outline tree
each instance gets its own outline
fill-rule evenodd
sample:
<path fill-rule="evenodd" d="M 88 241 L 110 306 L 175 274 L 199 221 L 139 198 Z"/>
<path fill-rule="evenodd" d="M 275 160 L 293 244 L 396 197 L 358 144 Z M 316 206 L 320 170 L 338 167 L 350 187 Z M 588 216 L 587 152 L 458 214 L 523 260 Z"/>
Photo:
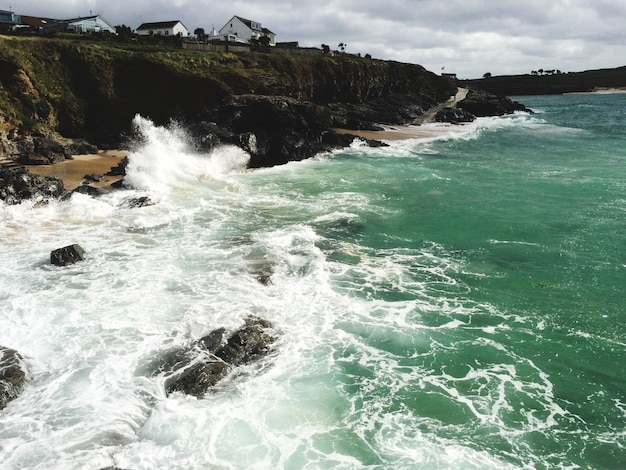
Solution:
<path fill-rule="evenodd" d="M 484 74 L 483 77 L 485 79 L 493 77 L 491 76 L 493 75 L 489 72 L 488 72 Z"/>
<path fill-rule="evenodd" d="M 201 41 L 203 41 L 206 35 L 205 32 L 204 28 L 199 28 L 201 27 L 194 29 L 194 35 Z"/>
<path fill-rule="evenodd" d="M 270 45 L 271 39 L 269 36 L 265 35 L 264 35 L 260 37 L 259 37 L 258 41 L 259 45 L 263 46 L 267 46 L 266 47 Z"/>
<path fill-rule="evenodd" d="M 330 46 L 326 44 L 321 44 L 322 53 L 325 54 L 329 54 L 330 52 Z"/>
<path fill-rule="evenodd" d="M 115 28 L 118 36 L 117 36 L 120 41 L 126 42 L 131 40 L 133 36 L 133 34 L 131 28 L 123 24 L 121 25 L 117 25 Z"/>
<path fill-rule="evenodd" d="M 345 50 L 347 46 L 348 45 L 342 42 L 340 44 L 339 42 L 338 48 L 343 52 L 345 52 Z"/>

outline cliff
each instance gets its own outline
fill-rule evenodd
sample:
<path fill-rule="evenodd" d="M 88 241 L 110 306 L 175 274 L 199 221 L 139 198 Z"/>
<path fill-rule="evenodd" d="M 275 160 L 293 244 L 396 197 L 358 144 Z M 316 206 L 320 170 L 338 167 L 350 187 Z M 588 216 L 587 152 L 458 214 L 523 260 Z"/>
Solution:
<path fill-rule="evenodd" d="M 48 38 L 24 38 L 0 36 L 0 117 L 5 137 L 0 152 L 11 154 L 18 151 L 9 142 L 29 134 L 42 135 L 55 131 L 66 137 L 82 138 L 99 145 L 118 145 L 130 128 L 133 115 L 140 114 L 161 124 L 173 119 L 193 121 L 196 116 L 225 103 L 233 96 L 244 95 L 286 96 L 299 101 L 320 105 L 335 103 L 359 105 L 393 94 L 412 96 L 426 105 L 443 101 L 453 93 L 457 86 L 417 65 L 358 58 L 353 56 L 323 57 L 285 56 L 200 52 L 164 49 L 110 43 Z"/>
<path fill-rule="evenodd" d="M 559 94 L 577 92 L 590 92 L 604 88 L 626 88 L 626 66 L 620 68 L 592 70 L 582 72 L 566 73 L 547 75 L 521 75 L 497 76 L 480 79 L 459 81 L 459 86 L 483 90 L 494 94 L 512 96 Z"/>

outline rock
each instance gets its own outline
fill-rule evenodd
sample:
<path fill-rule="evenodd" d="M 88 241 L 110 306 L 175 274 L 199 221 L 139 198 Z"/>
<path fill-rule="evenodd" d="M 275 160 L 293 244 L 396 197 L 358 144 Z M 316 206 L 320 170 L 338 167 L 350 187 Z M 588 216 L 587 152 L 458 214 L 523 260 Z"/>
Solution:
<path fill-rule="evenodd" d="M 0 168 L 0 199 L 4 200 L 6 204 L 18 204 L 26 200 L 33 200 L 40 202 L 48 198 L 58 198 L 63 192 L 64 188 L 62 180 L 56 177 L 47 177 L 34 175 L 22 167 L 9 167 L 5 168 Z"/>
<path fill-rule="evenodd" d="M 156 373 L 166 374 L 165 389 L 168 394 L 178 391 L 197 397 L 201 397 L 236 368 L 240 366 L 254 362 L 269 354 L 276 337 L 268 331 L 272 327 L 269 322 L 255 316 L 248 316 L 245 320 L 244 325 L 229 334 L 226 329 L 222 328 L 217 329 L 195 342 L 189 348 L 175 351 L 167 356 L 158 367 Z"/>
<path fill-rule="evenodd" d="M 78 262 L 84 260 L 85 251 L 80 245 L 76 244 L 72 244 L 52 251 L 50 257 L 51 264 L 58 266 L 65 266 L 77 263 Z"/>
<path fill-rule="evenodd" d="M 120 207 L 125 208 L 139 208 L 149 206 L 151 206 L 155 204 L 149 197 L 145 196 L 136 197 L 128 198 L 121 202 Z"/>
<path fill-rule="evenodd" d="M 108 193 L 108 191 L 100 187 L 93 186 L 87 183 L 83 183 L 70 192 L 63 196 L 61 200 L 65 201 L 71 198 L 72 194 L 78 193 L 86 195 L 93 197 L 97 197 Z"/>
<path fill-rule="evenodd" d="M 129 160 L 128 157 L 124 157 L 118 164 L 118 165 L 110 169 L 110 171 L 105 175 L 110 176 L 125 176 L 126 172 L 126 168 L 128 164 Z"/>
<path fill-rule="evenodd" d="M 0 346 L 0 410 L 4 408 L 10 401 L 18 397 L 22 391 L 26 379 L 26 375 L 22 363 L 22 358 L 18 352 L 14 350 Z"/>
<path fill-rule="evenodd" d="M 519 102 L 513 101 L 509 98 L 505 96 L 494 95 L 480 90 L 469 90 L 466 98 L 458 103 L 457 107 L 467 112 L 479 117 L 494 116 L 500 116 L 513 113 L 519 111 L 532 113 L 532 111 Z"/>
<path fill-rule="evenodd" d="M 443 122 L 455 124 L 471 122 L 475 120 L 476 116 L 462 109 L 456 108 L 444 108 L 437 112 L 434 119 L 437 122 Z"/>

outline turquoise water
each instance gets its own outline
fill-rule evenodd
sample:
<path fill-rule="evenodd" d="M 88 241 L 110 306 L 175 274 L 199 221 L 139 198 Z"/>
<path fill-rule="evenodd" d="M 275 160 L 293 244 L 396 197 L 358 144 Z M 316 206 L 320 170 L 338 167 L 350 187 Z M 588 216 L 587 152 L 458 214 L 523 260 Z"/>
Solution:
<path fill-rule="evenodd" d="M 123 192 L 95 200 L 79 194 L 67 202 L 41 207 L 0 207 L 5 235 L 0 262 L 0 343 L 23 353 L 32 378 L 24 394 L 0 413 L 0 456 L 9 468 L 98 468 L 114 464 L 124 468 L 408 468 L 626 468 L 626 235 L 626 94 L 520 97 L 536 114 L 483 119 L 459 132 L 430 141 L 401 141 L 381 150 L 360 146 L 271 169 L 244 171 L 246 156 L 234 148 L 222 148 L 210 155 L 190 155 L 181 135 L 141 121 L 148 144 L 130 156 L 129 178 L 158 204 L 135 210 L 120 208 Z M 270 319 L 282 337 L 273 356 L 260 367 L 250 367 L 201 400 L 176 394 L 165 397 L 160 379 L 146 376 L 142 364 L 169 347 L 186 344 L 219 326 L 237 326 L 249 312 Z M 80 242 L 90 255 L 85 263 L 63 270 L 46 266 L 48 251 L 65 243 Z M 260 266 L 272 267 L 272 285 L 261 285 L 252 274 Z"/>

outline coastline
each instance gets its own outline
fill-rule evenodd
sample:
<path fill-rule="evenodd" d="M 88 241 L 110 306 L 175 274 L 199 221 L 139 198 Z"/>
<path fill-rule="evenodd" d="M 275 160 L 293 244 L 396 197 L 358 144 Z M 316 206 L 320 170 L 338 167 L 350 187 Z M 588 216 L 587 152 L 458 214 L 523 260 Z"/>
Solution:
<path fill-rule="evenodd" d="M 564 94 L 626 94 L 626 87 L 597 87 L 593 89 L 595 90 L 584 92 L 570 92 Z"/>
<path fill-rule="evenodd" d="M 447 135 L 461 133 L 466 130 L 462 124 L 438 123 L 431 123 L 423 125 L 387 126 L 383 126 L 384 130 L 378 131 L 354 130 L 339 128 L 330 129 L 338 134 L 344 134 L 353 135 L 365 139 L 377 140 L 385 142 L 390 142 L 404 140 L 418 140 L 429 141 Z"/>
<path fill-rule="evenodd" d="M 123 158 L 128 155 L 128 151 L 118 150 L 108 150 L 104 151 L 99 151 L 98 154 L 73 155 L 71 160 L 65 160 L 61 162 L 47 165 L 26 165 L 25 167 L 29 172 L 39 176 L 47 176 L 58 177 L 62 179 L 66 193 L 71 191 L 80 186 L 88 175 L 103 175 L 102 180 L 98 181 L 90 182 L 90 184 L 96 187 L 108 187 L 121 179 L 121 176 L 114 176 L 106 175 L 111 169 L 119 164 Z"/>

